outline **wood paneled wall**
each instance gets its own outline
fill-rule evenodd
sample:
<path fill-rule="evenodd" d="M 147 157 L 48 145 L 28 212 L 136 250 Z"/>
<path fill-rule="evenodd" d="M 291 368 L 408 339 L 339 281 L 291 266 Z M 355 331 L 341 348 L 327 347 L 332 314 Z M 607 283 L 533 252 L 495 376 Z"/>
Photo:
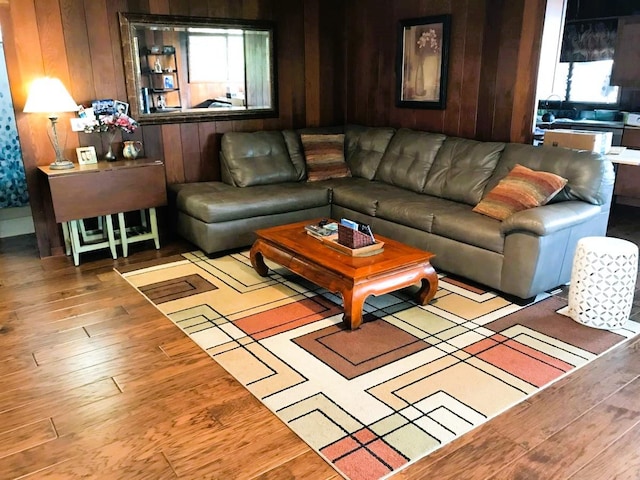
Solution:
<path fill-rule="evenodd" d="M 348 3 L 347 24 L 347 68 L 346 89 L 347 121 L 353 123 L 413 128 L 484 140 L 530 142 L 534 116 L 535 86 L 545 5 L 545 0 L 353 0 Z M 395 72 L 397 27 L 400 20 L 442 14 L 452 14 L 452 30 L 448 79 L 447 105 L 445 110 L 432 110 L 397 108 L 395 104 Z"/>
<path fill-rule="evenodd" d="M 46 115 L 22 114 L 28 86 L 33 79 L 45 75 L 60 77 L 78 103 L 88 104 L 93 98 L 126 98 L 117 12 L 132 12 L 272 20 L 276 22 L 279 101 L 279 117 L 270 119 L 154 125 L 140 128 L 133 137 L 143 142 L 146 157 L 164 158 L 168 183 L 219 179 L 218 149 L 223 132 L 282 129 L 350 123 L 414 128 L 485 140 L 528 141 L 533 120 L 535 79 L 545 0 L 323 0 L 0 0 L 0 16 L 12 94 L 15 108 L 40 255 L 63 254 L 60 227 L 55 223 L 45 188 L 36 167 L 52 162 L 53 152 L 48 137 Z M 447 106 L 445 110 L 400 109 L 395 107 L 395 72 L 396 36 L 399 19 L 452 13 L 452 31 Z M 96 145 L 99 151 L 106 147 L 100 135 L 75 134 L 66 129 L 65 154 L 75 159 L 75 146 Z M 69 126 L 65 116 L 59 124 Z"/>
<path fill-rule="evenodd" d="M 34 79 L 45 75 L 59 77 L 77 102 L 87 105 L 95 98 L 114 98 L 126 100 L 126 93 L 117 12 L 128 12 L 271 20 L 276 22 L 279 101 L 279 117 L 270 119 L 142 126 L 132 137 L 143 142 L 146 157 L 164 158 L 168 183 L 218 179 L 219 175 L 218 155 L 220 139 L 224 132 L 269 129 L 299 128 L 309 123 L 338 124 L 345 120 L 341 94 L 333 95 L 334 79 L 325 78 L 324 74 L 344 76 L 341 67 L 332 67 L 333 58 L 341 58 L 340 35 L 326 43 L 319 40 L 321 23 L 329 11 L 344 19 L 342 2 L 313 0 L 9 0 L 0 2 L 0 15 L 11 88 L 17 120 L 39 249 L 42 256 L 61 254 L 63 249 L 59 226 L 54 221 L 46 188 L 39 177 L 37 166 L 49 164 L 53 159 L 53 151 L 47 135 L 48 123 L 46 115 L 22 114 L 29 84 Z M 105 139 L 98 134 L 77 134 L 70 131 L 67 115 L 62 117 L 59 126 L 67 158 L 75 159 L 75 146 L 96 145 L 99 155 L 105 148 Z M 316 75 L 305 77 L 307 71 L 317 71 Z M 340 49 L 335 56 L 329 49 Z M 78 201 L 82 201 L 82 192 L 78 192 Z M 314 44 L 320 48 L 308 48 Z"/>

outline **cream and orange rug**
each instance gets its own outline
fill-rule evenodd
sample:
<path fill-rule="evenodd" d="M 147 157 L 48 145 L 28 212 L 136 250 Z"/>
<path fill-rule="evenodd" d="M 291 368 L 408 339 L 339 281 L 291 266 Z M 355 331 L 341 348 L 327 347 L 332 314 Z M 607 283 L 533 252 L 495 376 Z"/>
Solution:
<path fill-rule="evenodd" d="M 495 294 L 442 276 L 436 298 L 426 307 L 412 303 L 412 288 L 367 300 L 364 326 L 354 332 L 342 329 L 341 299 L 274 264 L 269 278 L 260 277 L 252 269 L 247 252 L 211 259 L 200 252 L 191 252 L 162 265 L 134 266 L 137 270 L 120 268 L 120 273 L 209 354 L 347 478 L 354 480 L 372 480 L 387 477 L 514 405 L 640 332 L 640 325 L 630 320 L 622 330 L 610 332 L 585 327 L 555 312 L 566 305 L 562 299 L 550 295 L 527 307 L 515 305 Z"/>

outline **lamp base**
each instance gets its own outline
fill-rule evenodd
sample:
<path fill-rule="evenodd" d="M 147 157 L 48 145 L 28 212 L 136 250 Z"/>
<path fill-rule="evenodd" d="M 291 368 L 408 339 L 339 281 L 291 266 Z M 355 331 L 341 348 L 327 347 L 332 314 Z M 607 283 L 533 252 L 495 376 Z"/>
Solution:
<path fill-rule="evenodd" d="M 50 164 L 49 168 L 53 170 L 56 169 L 70 169 L 74 168 L 74 163 L 68 160 L 64 160 L 60 161 L 56 161 Z"/>

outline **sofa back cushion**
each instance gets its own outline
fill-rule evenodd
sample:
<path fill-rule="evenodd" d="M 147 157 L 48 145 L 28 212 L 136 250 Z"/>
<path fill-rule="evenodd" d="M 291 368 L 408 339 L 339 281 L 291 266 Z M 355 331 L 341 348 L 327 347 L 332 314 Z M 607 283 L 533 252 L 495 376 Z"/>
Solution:
<path fill-rule="evenodd" d="M 221 170 L 222 180 L 226 183 L 240 187 L 298 181 L 304 177 L 304 167 L 294 164 L 289 155 L 282 132 L 276 131 L 260 131 L 258 132 L 231 132 L 223 134 L 221 149 Z"/>
<path fill-rule="evenodd" d="M 486 185 L 492 174 L 505 147 L 505 143 L 493 142 L 484 142 L 454 137 L 447 137 L 437 154 L 433 165 L 429 171 L 423 192 L 432 195 L 464 203 L 475 206 L 481 199 Z"/>
<path fill-rule="evenodd" d="M 374 179 L 393 185 L 417 192 L 422 192 L 428 173 L 432 166 L 438 151 L 447 136 L 440 134 L 423 132 L 406 129 L 399 129 L 393 137 L 383 156 Z"/>
<path fill-rule="evenodd" d="M 534 170 L 550 172 L 567 179 L 567 183 L 563 190 L 553 197 L 549 203 L 553 203 L 569 200 L 581 200 L 596 205 L 607 204 L 611 199 L 614 180 L 614 173 L 612 163 L 598 153 L 562 148 L 538 147 L 522 144 L 508 143 L 485 189 L 487 193 L 518 164 L 523 165 Z"/>
<path fill-rule="evenodd" d="M 373 127 L 368 127 L 352 125 L 348 125 L 345 130 L 346 160 L 349 166 L 352 176 L 365 178 L 372 181 L 382 157 L 395 131 L 393 128 Z"/>

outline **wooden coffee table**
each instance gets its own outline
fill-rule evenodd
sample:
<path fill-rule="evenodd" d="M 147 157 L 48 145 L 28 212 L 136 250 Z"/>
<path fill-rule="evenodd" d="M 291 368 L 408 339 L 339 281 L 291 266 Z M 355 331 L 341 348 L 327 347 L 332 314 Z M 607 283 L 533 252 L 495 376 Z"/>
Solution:
<path fill-rule="evenodd" d="M 384 251 L 376 255 L 361 257 L 354 257 L 340 252 L 326 245 L 320 240 L 306 233 L 304 226 L 320 220 L 311 220 L 303 222 L 264 229 L 256 231 L 258 237 L 251 249 L 250 254 L 251 263 L 259 275 L 268 276 L 268 268 L 264 262 L 265 258 L 275 262 L 310 281 L 332 292 L 341 294 L 344 306 L 344 323 L 351 329 L 356 329 L 361 325 L 363 304 L 369 295 L 382 295 L 421 282 L 417 297 L 418 304 L 425 305 L 432 299 L 437 291 L 438 277 L 429 261 L 435 254 L 409 246 L 388 238 L 376 235 L 377 240 L 384 242 Z"/>

